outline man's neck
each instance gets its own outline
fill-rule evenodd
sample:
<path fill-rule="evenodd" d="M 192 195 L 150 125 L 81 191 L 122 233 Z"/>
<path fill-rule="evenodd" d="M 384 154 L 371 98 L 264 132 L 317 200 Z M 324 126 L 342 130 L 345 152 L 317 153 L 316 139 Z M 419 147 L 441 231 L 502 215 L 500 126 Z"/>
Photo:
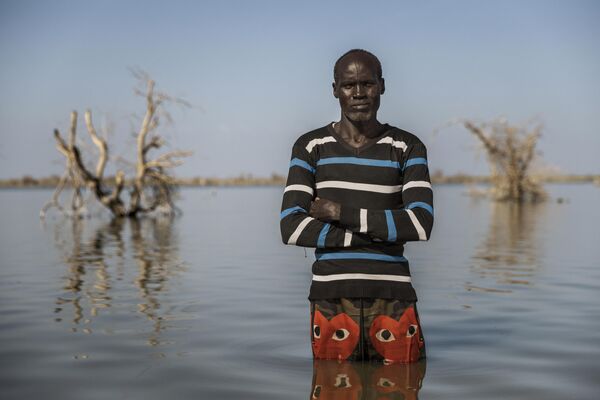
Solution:
<path fill-rule="evenodd" d="M 377 137 L 380 133 L 383 125 L 375 118 L 368 121 L 351 121 L 344 115 L 342 115 L 340 122 L 335 124 L 334 128 L 339 135 L 350 144 L 354 146 L 359 147 L 368 140 L 372 138 Z"/>

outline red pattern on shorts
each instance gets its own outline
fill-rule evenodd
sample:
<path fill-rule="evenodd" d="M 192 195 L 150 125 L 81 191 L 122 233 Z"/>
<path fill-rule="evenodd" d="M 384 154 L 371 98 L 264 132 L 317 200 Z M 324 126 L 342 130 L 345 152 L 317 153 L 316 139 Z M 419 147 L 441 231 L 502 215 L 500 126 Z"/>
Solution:
<path fill-rule="evenodd" d="M 425 358 L 425 345 L 415 303 L 398 300 L 374 299 L 331 299 L 311 301 L 311 342 L 314 359 L 359 360 L 381 360 L 387 363 L 412 363 Z"/>

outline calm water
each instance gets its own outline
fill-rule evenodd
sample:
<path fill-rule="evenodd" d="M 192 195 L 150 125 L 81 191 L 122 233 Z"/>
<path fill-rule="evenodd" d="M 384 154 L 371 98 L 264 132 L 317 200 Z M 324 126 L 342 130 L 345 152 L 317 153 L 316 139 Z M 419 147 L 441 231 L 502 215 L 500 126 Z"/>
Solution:
<path fill-rule="evenodd" d="M 105 217 L 76 222 L 51 218 L 41 225 L 37 213 L 52 192 L 40 190 L 0 190 L 0 397 L 4 399 L 227 399 L 394 398 L 459 399 L 597 399 L 600 384 L 600 188 L 590 185 L 549 185 L 550 194 L 567 198 L 567 202 L 517 208 L 465 197 L 461 186 L 436 186 L 436 224 L 431 242 L 407 245 L 428 353 L 428 362 L 407 367 L 312 362 L 309 341 L 308 289 L 313 252 L 281 245 L 278 225 L 281 188 L 184 189 L 179 203 L 184 213 L 181 218 L 112 223 Z"/>

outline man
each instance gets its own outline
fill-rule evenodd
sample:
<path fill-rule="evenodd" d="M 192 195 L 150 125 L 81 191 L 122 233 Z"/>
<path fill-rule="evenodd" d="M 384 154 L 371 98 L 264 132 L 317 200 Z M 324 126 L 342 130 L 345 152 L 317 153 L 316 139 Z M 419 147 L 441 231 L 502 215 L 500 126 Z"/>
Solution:
<path fill-rule="evenodd" d="M 310 302 L 312 351 L 315 359 L 383 360 L 387 363 L 409 363 L 425 357 L 425 347 L 416 309 L 417 296 L 411 284 L 408 261 L 402 256 L 405 241 L 428 240 L 433 224 L 433 200 L 424 144 L 413 134 L 378 121 L 377 113 L 385 86 L 380 61 L 372 54 L 362 49 L 353 49 L 341 56 L 334 66 L 333 96 L 340 101 L 341 120 L 302 135 L 293 146 L 291 162 L 281 210 L 281 234 L 285 244 L 317 248 L 309 297 Z"/>

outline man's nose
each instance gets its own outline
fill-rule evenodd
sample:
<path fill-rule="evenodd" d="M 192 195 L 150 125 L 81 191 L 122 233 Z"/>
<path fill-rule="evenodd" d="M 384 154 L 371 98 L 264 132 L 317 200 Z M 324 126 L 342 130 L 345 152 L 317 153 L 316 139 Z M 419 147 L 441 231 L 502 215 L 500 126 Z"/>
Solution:
<path fill-rule="evenodd" d="M 354 86 L 353 97 L 358 97 L 356 98 L 362 97 L 366 94 L 365 93 L 363 86 L 361 84 L 357 84 Z"/>

